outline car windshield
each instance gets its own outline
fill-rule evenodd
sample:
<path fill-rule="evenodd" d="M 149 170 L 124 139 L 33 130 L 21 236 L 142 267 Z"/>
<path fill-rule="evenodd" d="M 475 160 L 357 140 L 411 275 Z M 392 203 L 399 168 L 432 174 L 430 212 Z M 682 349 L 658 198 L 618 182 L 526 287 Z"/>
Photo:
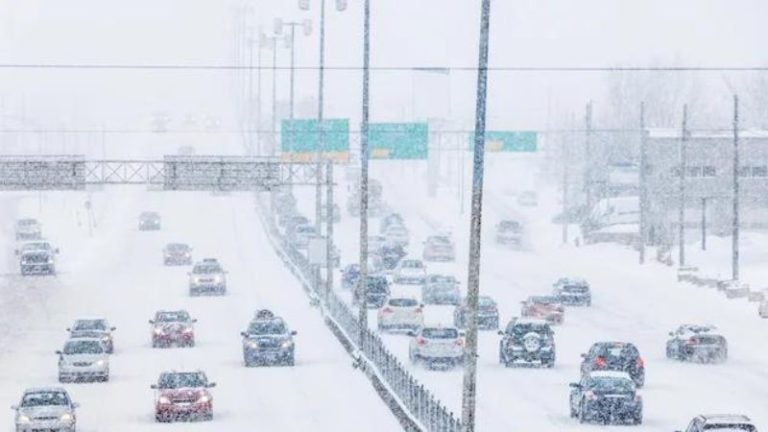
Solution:
<path fill-rule="evenodd" d="M 190 320 L 189 314 L 184 311 L 174 311 L 172 312 L 161 312 L 156 315 L 156 322 L 186 322 Z"/>
<path fill-rule="evenodd" d="M 369 277 L 367 281 L 367 292 L 377 292 L 375 293 L 385 292 L 387 288 L 387 282 L 386 278 L 382 277 Z"/>
<path fill-rule="evenodd" d="M 50 244 L 46 242 L 35 242 L 31 243 L 27 243 L 23 245 L 22 250 L 23 251 L 31 251 L 50 250 L 51 248 Z"/>
<path fill-rule="evenodd" d="M 634 383 L 629 379 L 616 378 L 610 377 L 594 377 L 590 379 L 588 387 L 589 389 L 607 393 L 612 392 L 630 392 L 635 391 Z"/>
<path fill-rule="evenodd" d="M 589 288 L 587 286 L 583 285 L 565 285 L 562 289 L 563 292 L 572 293 L 584 293 L 588 292 Z"/>
<path fill-rule="evenodd" d="M 455 278 L 451 276 L 432 275 L 431 277 L 430 275 L 430 283 L 437 284 L 451 284 L 455 283 Z"/>
<path fill-rule="evenodd" d="M 617 343 L 615 344 L 611 344 L 599 345 L 596 350 L 598 356 L 614 358 L 635 357 L 639 355 L 637 348 L 630 344 Z"/>
<path fill-rule="evenodd" d="M 484 308 L 488 308 L 495 307 L 496 305 L 495 301 L 489 297 L 484 296 L 480 296 L 478 300 L 479 304 L 479 307 Z"/>
<path fill-rule="evenodd" d="M 195 388 L 204 387 L 207 385 L 207 379 L 204 373 L 195 372 L 193 373 L 165 373 L 161 375 L 157 385 L 161 389 Z"/>
<path fill-rule="evenodd" d="M 37 221 L 34 219 L 22 219 L 18 221 L 18 225 L 24 227 L 28 227 L 33 226 L 37 224 Z"/>
<path fill-rule="evenodd" d="M 541 334 L 548 334 L 550 331 L 546 325 L 532 324 L 514 324 L 507 330 L 507 334 L 517 337 L 526 335 L 527 334 L 533 332 Z"/>
<path fill-rule="evenodd" d="M 75 330 L 70 333 L 70 338 L 103 338 L 108 333 L 100 330 Z"/>
<path fill-rule="evenodd" d="M 726 424 L 728 425 L 720 424 L 712 424 L 710 425 L 705 425 L 703 429 L 708 431 L 731 432 L 742 432 L 746 431 L 751 432 L 756 432 L 757 430 L 754 425 L 744 424 Z"/>
<path fill-rule="evenodd" d="M 185 251 L 189 249 L 189 246 L 185 244 L 173 243 L 167 245 L 167 249 L 170 251 Z"/>
<path fill-rule="evenodd" d="M 61 391 L 42 391 L 40 392 L 33 392 L 25 394 L 22 399 L 21 406 L 26 408 L 30 407 L 49 406 L 65 406 L 69 405 L 69 399 L 66 393 Z"/>
<path fill-rule="evenodd" d="M 308 226 L 301 226 L 296 229 L 297 234 L 298 233 L 306 234 L 309 233 L 314 233 L 315 231 L 314 227 Z"/>
<path fill-rule="evenodd" d="M 429 339 L 456 339 L 459 335 L 458 330 L 454 328 L 426 328 L 422 330 L 422 336 Z"/>
<path fill-rule="evenodd" d="M 285 324 L 282 320 L 255 320 L 250 323 L 248 329 L 247 333 L 251 335 L 283 334 L 287 332 Z"/>
<path fill-rule="evenodd" d="M 74 340 L 66 343 L 64 347 L 63 353 L 68 355 L 83 354 L 102 354 L 104 351 L 102 344 L 98 341 L 82 340 Z"/>
<path fill-rule="evenodd" d="M 159 214 L 152 212 L 145 212 L 140 215 L 140 217 L 143 219 L 155 219 L 159 218 Z"/>
<path fill-rule="evenodd" d="M 73 326 L 73 330 L 99 330 L 103 331 L 107 329 L 106 321 L 100 320 L 80 320 L 75 322 L 75 325 Z"/>
<path fill-rule="evenodd" d="M 417 305 L 418 304 L 416 300 L 411 298 L 393 298 L 388 301 L 389 306 L 400 307 L 412 307 Z"/>
<path fill-rule="evenodd" d="M 554 297 L 542 296 L 538 296 L 534 297 L 532 297 L 528 300 L 532 303 L 539 304 L 556 304 L 560 303 L 558 299 Z"/>
<path fill-rule="evenodd" d="M 30 252 L 32 253 L 25 253 L 23 257 L 26 262 L 33 263 L 44 263 L 48 261 L 49 257 L 48 253 Z"/>
<path fill-rule="evenodd" d="M 502 221 L 499 225 L 499 229 L 503 231 L 517 231 L 521 228 L 520 227 L 519 223 L 515 221 Z"/>
<path fill-rule="evenodd" d="M 201 264 L 194 265 L 193 273 L 200 274 L 206 274 L 221 273 L 221 268 L 219 264 L 213 263 L 205 263 Z"/>

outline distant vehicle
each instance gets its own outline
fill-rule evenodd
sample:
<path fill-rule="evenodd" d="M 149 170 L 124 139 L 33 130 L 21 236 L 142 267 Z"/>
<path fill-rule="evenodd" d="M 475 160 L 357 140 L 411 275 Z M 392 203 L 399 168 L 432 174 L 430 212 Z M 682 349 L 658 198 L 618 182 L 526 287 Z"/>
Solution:
<path fill-rule="evenodd" d="M 406 247 L 410 241 L 410 236 L 409 232 L 405 226 L 401 225 L 391 224 L 382 232 L 388 242 L 396 243 Z"/>
<path fill-rule="evenodd" d="M 404 220 L 402 216 L 398 213 L 390 213 L 381 218 L 379 228 L 380 232 L 384 233 L 391 226 L 404 226 Z"/>
<path fill-rule="evenodd" d="M 761 318 L 768 318 L 768 299 L 762 300 L 758 308 L 758 313 Z"/>
<path fill-rule="evenodd" d="M 503 220 L 496 225 L 496 236 L 495 234 L 496 243 L 502 245 L 509 245 L 517 247 L 521 247 L 523 240 L 523 232 L 521 224 L 518 221 L 506 219 L 508 220 Z"/>
<path fill-rule="evenodd" d="M 424 319 L 423 312 L 423 305 L 419 303 L 416 299 L 407 297 L 398 297 L 394 298 L 389 298 L 384 306 L 378 310 L 377 317 L 378 328 L 380 331 L 393 330 L 416 330 L 423 326 Z"/>
<path fill-rule="evenodd" d="M 401 261 L 407 254 L 402 245 L 394 242 L 385 242 L 376 252 L 368 256 L 379 257 L 379 263 L 382 270 L 387 271 L 395 269 L 399 265 Z"/>
<path fill-rule="evenodd" d="M 205 373 L 199 371 L 191 372 L 177 372 L 164 372 L 160 374 L 157 384 L 152 384 L 151 388 L 157 391 L 155 402 L 155 418 L 157 422 L 170 422 L 180 420 L 184 421 L 197 420 L 212 420 L 213 416 L 212 396 L 209 389 L 215 387 L 215 383 L 209 382 Z"/>
<path fill-rule="evenodd" d="M 139 223 L 138 221 L 139 230 L 143 231 L 152 230 L 157 230 L 161 229 L 161 218 L 159 213 L 151 211 L 143 211 L 139 216 Z"/>
<path fill-rule="evenodd" d="M 440 327 L 426 326 L 417 331 L 410 331 L 411 340 L 409 346 L 409 360 L 414 364 L 425 363 L 428 367 L 447 366 L 451 367 L 463 364 L 464 346 L 463 335 L 455 327 Z"/>
<path fill-rule="evenodd" d="M 317 236 L 317 233 L 314 226 L 310 225 L 299 225 L 294 227 L 291 231 L 288 238 L 291 245 L 292 246 L 297 249 L 306 249 L 308 246 L 311 239 Z"/>
<path fill-rule="evenodd" d="M 192 260 L 191 253 L 192 249 L 188 244 L 182 243 L 169 243 L 163 248 L 164 264 L 167 265 L 187 265 L 192 264 Z"/>
<path fill-rule="evenodd" d="M 369 235 L 367 241 L 369 255 L 371 253 L 378 253 L 380 249 L 386 245 L 387 241 L 386 237 L 379 235 Z"/>
<path fill-rule="evenodd" d="M 501 364 L 508 367 L 513 366 L 540 366 L 550 368 L 554 367 L 556 358 L 554 333 L 547 321 L 522 318 L 513 318 L 507 325 L 505 330 L 497 333 L 502 336 L 499 346 L 499 360 Z"/>
<path fill-rule="evenodd" d="M 451 238 L 447 235 L 434 235 L 428 237 L 424 244 L 423 257 L 424 261 L 434 262 L 435 261 L 444 261 L 449 262 L 455 260 L 455 248 Z"/>
<path fill-rule="evenodd" d="M 338 205 L 334 203 L 332 213 L 333 217 L 332 222 L 336 223 L 340 222 L 341 218 L 341 213 L 340 209 Z M 320 209 L 321 221 L 326 222 L 327 220 L 327 209 L 324 204 Z"/>
<path fill-rule="evenodd" d="M 289 213 L 285 217 L 281 217 L 278 222 L 285 229 L 285 233 L 289 234 L 298 226 L 309 225 L 310 221 L 306 217 L 302 215 Z"/>
<path fill-rule="evenodd" d="M 108 354 L 112 354 L 114 351 L 114 342 L 112 332 L 116 330 L 116 327 L 110 326 L 107 320 L 102 318 L 91 318 L 89 319 L 77 319 L 70 328 L 65 329 L 70 333 L 70 338 L 78 338 L 80 337 L 91 338 L 97 335 L 102 341 Z"/>
<path fill-rule="evenodd" d="M 581 378 L 580 383 L 570 383 L 570 415 L 579 419 L 580 423 L 595 422 L 606 424 L 612 424 L 618 422 L 638 425 L 642 423 L 643 415 L 643 402 L 631 377 L 626 372 L 604 371 L 597 371 Z"/>
<path fill-rule="evenodd" d="M 715 362 L 719 363 L 726 361 L 728 354 L 728 347 L 726 338 L 716 332 L 715 326 L 686 324 L 680 326 L 674 331 L 669 333 L 670 338 L 666 344 L 666 358 L 684 361 Z"/>
<path fill-rule="evenodd" d="M 341 270 L 342 277 L 341 278 L 342 289 L 347 290 L 352 290 L 356 289 L 359 280 L 360 272 L 360 266 L 357 264 L 349 264 Z"/>
<path fill-rule="evenodd" d="M 639 196 L 622 196 L 602 199 L 591 208 L 582 222 L 583 241 L 587 244 L 605 242 L 611 242 L 630 245 L 636 244 L 638 240 L 640 213 Z"/>
<path fill-rule="evenodd" d="M 24 391 L 19 404 L 11 407 L 15 412 L 15 432 L 55 431 L 60 432 L 75 432 L 77 427 L 76 410 L 80 405 L 72 401 L 68 393 L 64 388 L 56 387 L 47 387 L 43 388 L 31 388 Z"/>
<path fill-rule="evenodd" d="M 56 256 L 59 252 L 59 248 L 54 248 L 48 241 L 33 241 L 24 244 L 15 252 L 19 257 L 20 272 L 22 276 L 31 275 L 56 275 Z"/>
<path fill-rule="evenodd" d="M 532 296 L 522 302 L 521 313 L 521 317 L 538 318 L 545 320 L 551 324 L 558 325 L 563 323 L 564 319 L 564 308 L 558 297 L 552 296 Z"/>
<path fill-rule="evenodd" d="M 244 364 L 247 368 L 257 365 L 278 365 L 293 366 L 295 362 L 295 344 L 293 338 L 297 333 L 288 329 L 283 319 L 275 316 L 268 310 L 269 314 L 259 311 L 246 330 L 241 333 Z"/>
<path fill-rule="evenodd" d="M 459 283 L 454 276 L 448 275 L 441 275 L 433 274 L 426 277 L 424 285 L 422 287 L 422 302 L 426 304 L 451 305 L 458 305 L 461 299 Z"/>
<path fill-rule="evenodd" d="M 644 362 L 638 350 L 633 344 L 624 342 L 599 342 L 592 345 L 588 353 L 582 355 L 581 371 L 582 379 L 594 371 L 612 371 L 627 372 L 638 387 L 643 387 L 645 379 L 645 371 Z"/>
<path fill-rule="evenodd" d="M 731 280 L 727 281 L 722 281 L 718 283 L 718 289 L 724 292 L 727 298 L 731 299 L 736 298 L 747 297 L 749 294 L 750 288 L 748 284 L 741 282 L 737 280 Z"/>
<path fill-rule="evenodd" d="M 522 206 L 531 207 L 538 205 L 538 194 L 534 191 L 522 191 L 518 196 L 517 201 L 518 205 Z"/>
<path fill-rule="evenodd" d="M 426 269 L 422 261 L 417 259 L 403 259 L 397 266 L 394 271 L 393 280 L 395 284 L 418 284 L 416 285 L 424 284 L 426 277 Z"/>
<path fill-rule="evenodd" d="M 206 259 L 195 264 L 192 270 L 189 274 L 189 291 L 191 296 L 210 293 L 217 295 L 222 295 L 226 294 L 227 287 L 226 280 L 226 273 L 220 264 L 215 260 Z"/>
<path fill-rule="evenodd" d="M 194 323 L 198 321 L 192 318 L 186 310 L 175 310 L 173 311 L 160 311 L 156 312 L 154 319 L 148 321 L 151 326 L 152 344 L 152 348 L 163 347 L 177 346 L 186 347 L 193 347 L 195 343 Z"/>
<path fill-rule="evenodd" d="M 583 279 L 571 278 L 559 278 L 553 285 L 553 294 L 563 305 L 578 305 L 591 306 L 592 297 L 589 283 Z"/>
<path fill-rule="evenodd" d="M 42 228 L 40 223 L 36 219 L 30 218 L 25 218 L 17 220 L 15 228 L 15 236 L 17 241 L 22 240 L 37 240 L 42 238 Z"/>
<path fill-rule="evenodd" d="M 390 293 L 389 283 L 386 277 L 381 275 L 368 275 L 366 282 L 366 307 L 378 309 L 383 306 Z M 353 292 L 353 303 L 356 305 L 360 303 L 359 295 L 356 289 Z"/>
<path fill-rule="evenodd" d="M 499 326 L 499 313 L 497 303 L 491 297 L 480 295 L 478 301 L 478 328 L 485 330 L 496 330 Z M 467 298 L 464 298 L 460 304 L 455 307 L 453 313 L 454 325 L 458 328 L 462 329 L 466 327 L 467 315 Z"/>
<path fill-rule="evenodd" d="M 743 415 L 731 414 L 716 414 L 712 415 L 700 415 L 691 420 L 684 432 L 750 432 L 757 432 L 758 430 L 749 417 Z"/>
<path fill-rule="evenodd" d="M 82 381 L 98 381 L 105 382 L 109 380 L 109 358 L 102 340 L 97 338 L 75 338 L 67 341 L 62 350 L 55 352 L 59 355 L 58 368 L 59 382 Z"/>

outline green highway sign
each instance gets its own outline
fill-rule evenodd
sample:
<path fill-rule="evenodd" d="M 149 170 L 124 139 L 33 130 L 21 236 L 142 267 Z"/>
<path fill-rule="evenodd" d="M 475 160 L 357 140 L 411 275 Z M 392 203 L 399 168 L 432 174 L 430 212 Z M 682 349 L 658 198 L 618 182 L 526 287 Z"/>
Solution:
<path fill-rule="evenodd" d="M 373 123 L 369 124 L 368 140 L 371 151 L 370 150 L 371 159 L 427 159 L 428 151 L 428 123 Z"/>
<path fill-rule="evenodd" d="M 486 152 L 536 152 L 538 139 L 537 133 L 532 131 L 486 131 L 485 136 L 485 148 Z M 470 149 L 474 148 L 475 133 L 470 133 Z"/>
<path fill-rule="evenodd" d="M 294 120 L 283 120 L 281 128 L 281 150 L 283 159 L 294 161 L 313 161 L 319 149 L 320 133 L 318 129 L 318 121 L 314 119 L 296 119 Z M 321 123 L 322 143 L 322 154 L 324 158 L 330 158 L 338 162 L 346 162 L 349 157 L 349 119 L 326 119 Z"/>

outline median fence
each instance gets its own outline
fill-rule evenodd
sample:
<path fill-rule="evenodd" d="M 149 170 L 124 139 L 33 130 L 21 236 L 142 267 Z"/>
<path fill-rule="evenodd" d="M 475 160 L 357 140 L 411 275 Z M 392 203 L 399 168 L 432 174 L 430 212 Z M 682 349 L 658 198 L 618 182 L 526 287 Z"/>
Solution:
<path fill-rule="evenodd" d="M 399 359 L 389 351 L 376 333 L 367 329 L 362 332 L 358 320 L 357 313 L 338 296 L 335 291 L 317 290 L 316 286 L 325 287 L 324 280 L 318 284 L 312 283 L 316 273 L 308 260 L 304 251 L 298 250 L 285 240 L 277 228 L 275 221 L 275 214 L 270 211 L 267 204 L 257 197 L 257 210 L 268 233 L 273 246 L 286 265 L 299 280 L 313 303 L 320 305 L 328 324 L 354 359 L 354 366 L 362 370 L 367 375 L 382 398 L 390 407 L 406 430 L 411 431 L 450 432 L 462 432 L 462 422 L 448 409 L 408 371 Z"/>

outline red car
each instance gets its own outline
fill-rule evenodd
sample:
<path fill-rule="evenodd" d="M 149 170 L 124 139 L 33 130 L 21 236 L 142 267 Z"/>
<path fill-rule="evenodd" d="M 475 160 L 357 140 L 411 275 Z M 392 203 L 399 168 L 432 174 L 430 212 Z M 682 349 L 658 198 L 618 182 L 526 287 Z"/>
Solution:
<path fill-rule="evenodd" d="M 205 373 L 199 371 L 195 372 L 162 372 L 157 384 L 153 384 L 151 388 L 157 390 L 155 405 L 155 421 L 162 422 L 201 420 L 212 420 L 213 414 L 212 396 L 208 390 L 217 384 L 208 381 Z"/>
<path fill-rule="evenodd" d="M 551 296 L 532 296 L 522 303 L 521 314 L 523 317 L 543 319 L 552 324 L 562 324 L 564 320 L 564 307 L 557 297 Z"/>
<path fill-rule="evenodd" d="M 181 310 L 176 311 L 160 311 L 156 312 L 155 319 L 148 321 L 152 326 L 152 347 L 169 347 L 174 345 L 188 347 L 193 347 L 195 343 L 194 326 L 196 319 L 192 319 L 187 311 Z"/>

